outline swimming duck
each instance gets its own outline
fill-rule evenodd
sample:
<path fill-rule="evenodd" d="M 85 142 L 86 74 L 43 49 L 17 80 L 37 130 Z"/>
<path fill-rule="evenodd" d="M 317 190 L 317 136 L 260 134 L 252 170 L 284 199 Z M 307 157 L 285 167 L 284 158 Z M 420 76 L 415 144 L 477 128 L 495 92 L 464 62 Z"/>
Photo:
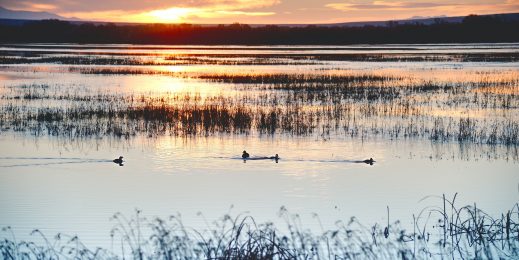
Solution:
<path fill-rule="evenodd" d="M 113 160 L 114 163 L 118 164 L 122 164 L 123 162 L 123 156 L 121 156 L 118 158 Z"/>
<path fill-rule="evenodd" d="M 365 160 L 363 161 L 364 163 L 372 165 L 374 163 L 372 162 L 376 162 L 371 158 L 369 160 Z"/>
<path fill-rule="evenodd" d="M 275 161 L 277 164 L 280 158 L 278 154 L 275 154 L 275 156 L 268 157 L 271 159 L 275 160 Z"/>
<path fill-rule="evenodd" d="M 242 158 L 245 158 L 243 159 L 248 158 L 250 157 L 249 153 L 248 153 L 244 150 L 242 154 Z"/>

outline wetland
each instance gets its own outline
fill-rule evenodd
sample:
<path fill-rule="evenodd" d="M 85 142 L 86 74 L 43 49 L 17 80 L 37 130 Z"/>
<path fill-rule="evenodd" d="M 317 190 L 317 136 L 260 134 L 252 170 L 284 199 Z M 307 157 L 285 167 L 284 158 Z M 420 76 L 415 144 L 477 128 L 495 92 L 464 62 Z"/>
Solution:
<path fill-rule="evenodd" d="M 518 255 L 517 203 L 519 196 L 519 44 L 406 44 L 326 46 L 201 46 L 98 44 L 0 44 L 0 209 L 0 223 L 5 241 L 0 243 L 0 253 L 39 256 L 124 257 L 125 253 L 135 258 L 234 258 L 238 256 L 292 258 L 374 257 L 433 258 L 513 257 Z M 279 153 L 279 160 L 240 160 L 244 149 L 254 158 L 268 158 Z M 124 167 L 114 164 L 112 160 L 124 155 Z M 375 160 L 373 164 L 355 163 L 371 158 Z"/>

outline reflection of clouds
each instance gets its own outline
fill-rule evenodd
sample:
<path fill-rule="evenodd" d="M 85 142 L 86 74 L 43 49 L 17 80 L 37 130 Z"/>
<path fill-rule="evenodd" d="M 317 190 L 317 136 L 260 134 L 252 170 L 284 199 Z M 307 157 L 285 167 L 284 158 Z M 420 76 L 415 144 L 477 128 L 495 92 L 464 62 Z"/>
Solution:
<path fill-rule="evenodd" d="M 349 141 L 340 141 L 326 142 L 316 141 L 311 138 L 283 138 L 271 139 L 222 136 L 223 137 L 189 138 L 161 137 L 150 143 L 154 146 L 147 155 L 152 162 L 153 167 L 152 171 L 161 174 L 166 173 L 216 175 L 223 182 L 231 181 L 238 179 L 249 180 L 253 185 L 267 189 L 277 188 L 288 198 L 301 198 L 323 200 L 331 199 L 334 195 L 330 189 L 337 177 L 342 175 L 355 179 L 359 171 L 370 171 L 376 168 L 365 164 L 351 163 L 350 161 L 374 157 L 379 164 L 385 161 L 385 147 L 375 143 L 361 143 Z M 237 159 L 244 148 L 254 156 L 267 156 L 277 153 L 281 156 L 279 163 L 269 160 L 248 161 L 245 165 Z"/>
<path fill-rule="evenodd" d="M 166 172 L 170 172 L 176 168 L 176 159 L 178 151 L 177 145 L 172 138 L 159 138 L 161 139 L 154 142 L 154 147 L 152 150 L 151 158 L 153 161 L 153 165 L 156 170 Z"/>
<path fill-rule="evenodd" d="M 390 206 L 392 219 L 401 214 L 405 221 L 414 212 L 418 212 L 425 206 L 417 202 L 425 196 L 459 193 L 462 206 L 478 201 L 490 213 L 499 214 L 517 201 L 517 164 L 498 158 L 493 162 L 458 159 L 459 153 L 477 158 L 486 147 L 469 144 L 463 148 L 456 144 L 433 144 L 429 141 L 418 142 L 414 141 L 365 141 L 364 143 L 338 139 L 321 143 L 311 138 L 268 138 L 223 136 L 207 138 L 189 139 L 167 137 L 154 139 L 135 139 L 134 144 L 123 153 L 130 163 L 124 167 L 117 167 L 110 162 L 90 165 L 71 164 L 66 167 L 27 167 L 3 169 L 0 185 L 3 196 L 0 196 L 4 217 L 11 226 L 49 227 L 49 219 L 56 219 L 56 230 L 70 230 L 63 227 L 69 224 L 81 235 L 86 231 L 96 232 L 94 238 L 106 237 L 105 232 L 113 226 L 105 220 L 116 211 L 131 210 L 138 206 L 150 215 L 165 216 L 177 211 L 183 214 L 200 211 L 217 217 L 232 204 L 236 205 L 236 211 L 273 212 L 283 204 L 293 213 L 317 212 L 325 224 L 333 225 L 337 219 L 346 219 L 353 215 L 366 222 L 384 221 L 386 206 Z M 42 139 L 38 149 L 34 146 L 32 137 L 27 136 L 27 145 L 20 145 L 20 141 L 4 136 L 0 153 L 3 157 L 36 153 L 51 157 L 54 147 Z M 257 155 L 268 155 L 276 152 L 286 159 L 279 162 L 251 161 L 246 164 L 229 158 L 238 156 L 244 147 Z M 378 163 L 374 167 L 358 164 L 303 162 L 307 158 L 324 159 L 358 159 L 372 156 Z M 104 143 L 90 156 L 112 158 L 115 144 Z M 496 156 L 505 155 L 501 147 L 490 153 Z M 72 205 L 67 209 L 74 217 L 59 210 L 64 205 Z M 66 151 L 63 156 L 73 158 L 79 155 Z M 441 156 L 432 161 L 427 157 L 431 154 Z M 492 196 L 480 191 L 490 189 Z M 78 221 L 92 224 L 77 226 Z M 417 155 L 408 160 L 410 152 Z M 92 218 L 91 211 L 100 218 Z M 104 224 L 110 224 L 105 228 L 99 228 Z M 109 154 L 102 157 L 100 152 Z"/>

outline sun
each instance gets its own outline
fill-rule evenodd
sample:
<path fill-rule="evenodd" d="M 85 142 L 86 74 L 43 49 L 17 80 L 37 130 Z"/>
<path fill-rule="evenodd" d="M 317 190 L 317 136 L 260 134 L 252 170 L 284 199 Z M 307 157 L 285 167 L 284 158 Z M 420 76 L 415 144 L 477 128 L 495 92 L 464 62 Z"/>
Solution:
<path fill-rule="evenodd" d="M 146 15 L 152 20 L 156 22 L 182 22 L 184 18 L 195 11 L 191 8 L 181 8 L 175 7 L 173 8 L 151 11 Z"/>

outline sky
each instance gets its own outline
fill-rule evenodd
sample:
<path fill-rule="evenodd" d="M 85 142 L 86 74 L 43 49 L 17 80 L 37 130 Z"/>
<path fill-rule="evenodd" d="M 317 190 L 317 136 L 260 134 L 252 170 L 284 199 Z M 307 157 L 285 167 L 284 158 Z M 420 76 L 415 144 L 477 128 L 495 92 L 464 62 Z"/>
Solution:
<path fill-rule="evenodd" d="M 519 0 L 397 0 L 382 0 L 378 1 L 366 0 L 37 0 L 0 0 L 0 6 L 13 10 L 42 11 L 50 12 L 66 17 L 75 17 L 85 20 L 120 22 L 173 23 L 194 23 L 205 24 L 232 23 L 236 22 L 250 24 L 284 24 L 329 23 L 364 21 L 373 21 L 414 18 L 419 17 L 460 16 L 472 14 L 519 13 Z"/>

